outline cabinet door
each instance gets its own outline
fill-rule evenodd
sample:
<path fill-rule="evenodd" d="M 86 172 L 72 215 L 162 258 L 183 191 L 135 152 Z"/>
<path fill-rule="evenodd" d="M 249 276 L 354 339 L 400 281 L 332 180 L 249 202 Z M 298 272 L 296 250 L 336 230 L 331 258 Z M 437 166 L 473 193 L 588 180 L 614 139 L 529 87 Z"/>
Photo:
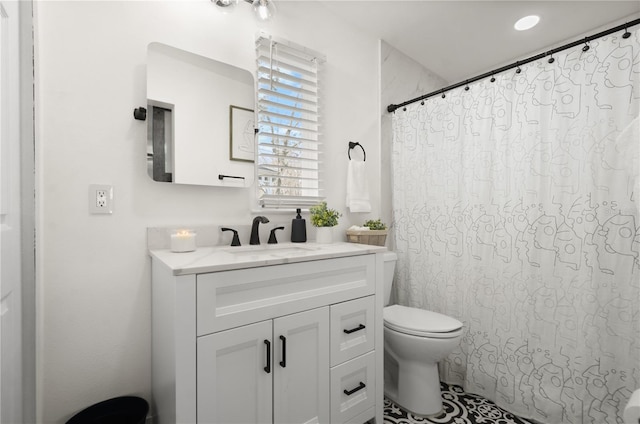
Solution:
<path fill-rule="evenodd" d="M 271 350 L 272 320 L 269 320 L 198 338 L 197 345 L 197 419 L 199 424 L 210 423 L 270 423 L 272 419 L 272 378 L 273 372 Z"/>
<path fill-rule="evenodd" d="M 275 319 L 274 324 L 274 375 L 274 422 L 281 424 L 298 423 L 328 423 L 330 419 L 329 384 L 330 377 L 329 352 L 329 307 L 324 307 Z"/>

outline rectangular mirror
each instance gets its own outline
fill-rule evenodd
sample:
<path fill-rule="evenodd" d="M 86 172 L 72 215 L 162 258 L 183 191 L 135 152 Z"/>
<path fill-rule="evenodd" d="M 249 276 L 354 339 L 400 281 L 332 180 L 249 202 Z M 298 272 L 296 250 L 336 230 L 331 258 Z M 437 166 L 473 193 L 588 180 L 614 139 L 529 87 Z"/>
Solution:
<path fill-rule="evenodd" d="M 254 109 L 255 102 L 254 79 L 251 72 L 216 60 L 198 55 L 160 43 L 152 43 L 148 46 L 147 69 L 147 112 L 148 134 L 147 167 L 149 176 L 157 181 L 197 185 L 247 187 L 253 183 L 254 175 L 255 136 Z"/>

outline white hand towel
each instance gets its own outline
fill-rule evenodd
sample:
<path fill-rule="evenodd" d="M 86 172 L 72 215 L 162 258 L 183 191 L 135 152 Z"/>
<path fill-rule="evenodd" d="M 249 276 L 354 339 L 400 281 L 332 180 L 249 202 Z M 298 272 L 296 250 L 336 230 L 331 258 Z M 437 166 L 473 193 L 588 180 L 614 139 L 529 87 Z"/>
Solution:
<path fill-rule="evenodd" d="M 349 160 L 347 180 L 347 186 L 346 205 L 350 210 L 352 212 L 370 212 L 371 208 L 365 165 L 365 161 L 361 161 Z"/>

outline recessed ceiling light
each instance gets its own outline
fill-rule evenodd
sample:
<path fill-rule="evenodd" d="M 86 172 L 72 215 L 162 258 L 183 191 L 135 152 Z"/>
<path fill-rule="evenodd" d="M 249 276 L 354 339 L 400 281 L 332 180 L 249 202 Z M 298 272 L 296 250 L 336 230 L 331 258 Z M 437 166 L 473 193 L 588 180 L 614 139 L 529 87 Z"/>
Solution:
<path fill-rule="evenodd" d="M 540 19 L 539 16 L 535 15 L 530 15 L 520 19 L 514 24 L 514 28 L 519 31 L 522 31 L 530 29 L 537 25 Z"/>

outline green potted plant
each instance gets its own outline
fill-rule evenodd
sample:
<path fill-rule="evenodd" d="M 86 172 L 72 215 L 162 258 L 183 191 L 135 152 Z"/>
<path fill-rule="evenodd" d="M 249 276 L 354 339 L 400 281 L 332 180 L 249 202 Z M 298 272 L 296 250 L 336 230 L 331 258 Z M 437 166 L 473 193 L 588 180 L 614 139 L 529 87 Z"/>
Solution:
<path fill-rule="evenodd" d="M 332 227 L 338 225 L 338 220 L 342 215 L 337 210 L 328 208 L 326 200 L 319 204 L 310 208 L 310 215 L 312 226 L 317 227 L 316 234 L 316 243 L 332 243 Z"/>
<path fill-rule="evenodd" d="M 387 225 L 379 219 L 374 220 L 367 220 L 361 228 L 351 228 L 347 230 L 347 240 L 354 243 L 367 244 L 381 246 L 385 245 L 387 234 L 388 234 Z"/>
<path fill-rule="evenodd" d="M 382 223 L 380 219 L 375 219 L 377 220 L 369 220 L 364 223 L 364 227 L 368 227 L 371 230 L 386 230 L 387 228 L 386 224 Z"/>

